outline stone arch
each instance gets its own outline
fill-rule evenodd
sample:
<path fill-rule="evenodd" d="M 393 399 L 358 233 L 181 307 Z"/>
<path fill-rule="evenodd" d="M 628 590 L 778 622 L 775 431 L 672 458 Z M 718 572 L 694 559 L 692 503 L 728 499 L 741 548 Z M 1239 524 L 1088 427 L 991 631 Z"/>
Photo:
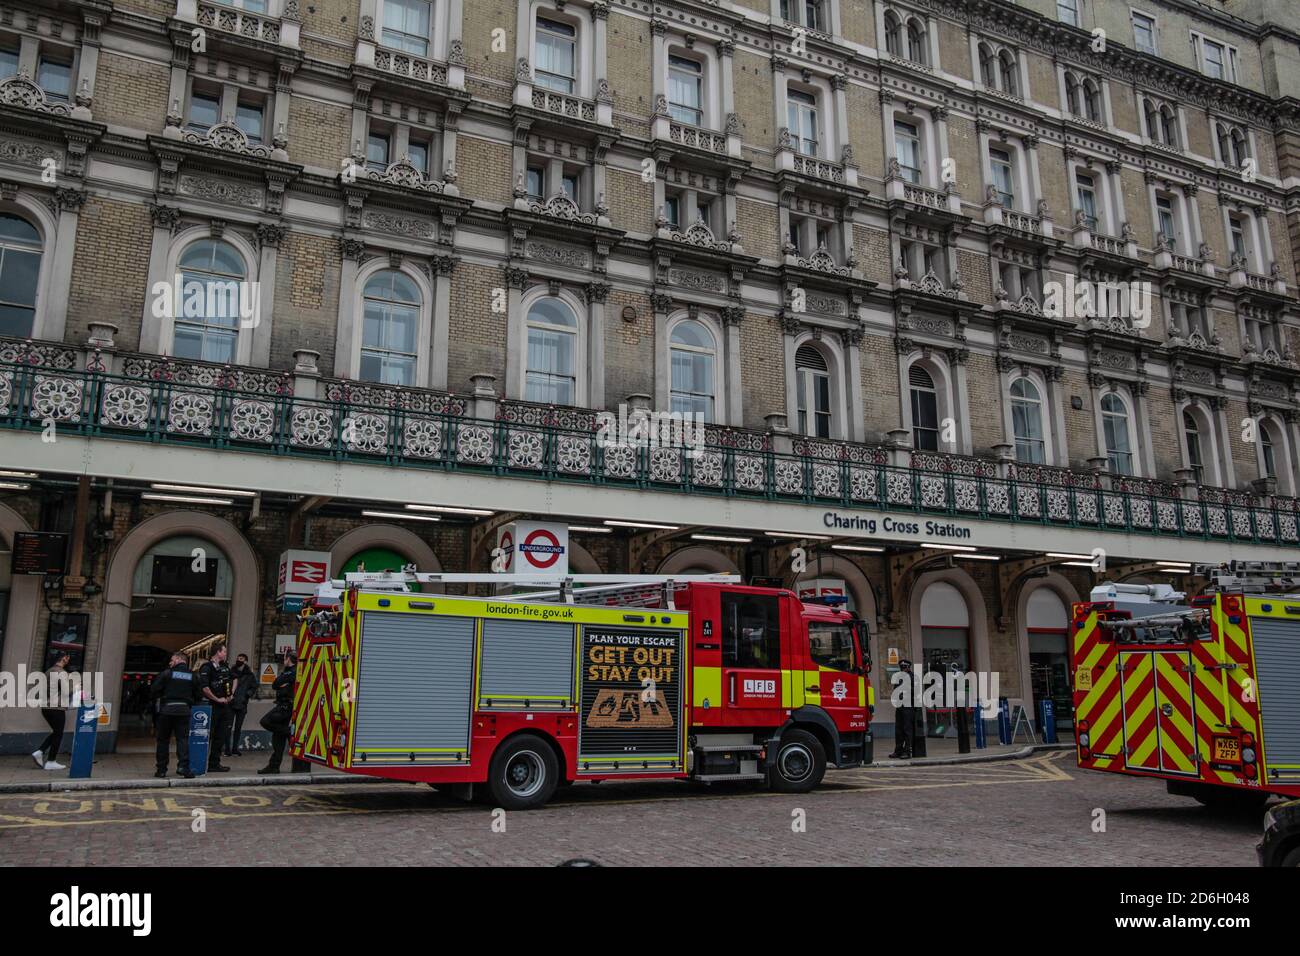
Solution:
<path fill-rule="evenodd" d="M 116 696 L 120 684 L 130 620 L 133 579 L 137 565 L 148 549 L 163 540 L 184 535 L 199 537 L 211 541 L 229 558 L 234 576 L 227 636 L 230 658 L 244 652 L 254 661 L 261 613 L 260 563 L 257 553 L 239 529 L 226 520 L 203 512 L 176 510 L 156 515 L 140 523 L 127 534 L 110 558 L 107 572 L 99 649 L 95 657 L 95 669 L 104 672 L 106 693 Z M 121 707 L 113 707 L 109 732 L 115 742 Z"/>
<path fill-rule="evenodd" d="M 1028 703 L 1032 698 L 1032 691 L 1029 656 L 1028 613 L 1029 598 L 1033 592 L 1044 589 L 1054 592 L 1064 605 L 1068 622 L 1073 604 L 1081 600 L 1076 587 L 1066 578 L 1057 572 L 1051 572 L 1044 576 L 1026 579 L 1017 597 L 1014 624 L 1016 629 L 1017 649 L 1020 672 L 1020 697 Z M 1067 649 L 1069 635 L 1067 626 Z"/>
<path fill-rule="evenodd" d="M 0 660 L 0 670 L 15 675 L 19 665 L 31 665 L 41 603 L 42 578 L 35 575 L 15 575 L 12 580 L 7 618 L 5 622 L 3 656 Z M 43 736 L 48 730 L 37 709 L 22 707 L 0 707 L 0 753 L 6 752 L 3 743 L 4 736 L 9 734 L 38 732 Z M 0 546 L 11 551 L 15 533 L 34 530 L 23 516 L 5 504 L 0 503 Z"/>
<path fill-rule="evenodd" d="M 921 602 L 926 589 L 939 581 L 949 584 L 959 592 L 966 605 L 971 653 L 971 668 L 977 672 L 992 670 L 988 628 L 988 615 L 984 597 L 977 583 L 968 573 L 959 568 L 940 568 L 919 574 L 908 598 L 908 622 L 909 658 L 917 663 L 918 673 L 923 656 L 923 646 L 921 616 Z"/>
<path fill-rule="evenodd" d="M 681 573 L 691 567 L 704 567 L 711 573 L 726 573 L 739 574 L 740 570 L 734 561 L 716 549 L 700 546 L 688 546 L 670 553 L 660 564 L 655 573 L 660 574 L 670 574 Z"/>
<path fill-rule="evenodd" d="M 354 555 L 363 550 L 374 547 L 386 547 L 405 555 L 421 571 L 438 573 L 444 569 L 430 546 L 412 531 L 395 525 L 383 524 L 367 524 L 343 533 L 330 545 L 331 563 L 331 575 L 337 575 L 342 565 Z M 431 593 L 443 593 L 445 588 L 441 585 L 424 588 Z"/>
<path fill-rule="evenodd" d="M 569 543 L 569 569 L 571 573 L 590 574 L 597 574 L 602 573 L 600 565 L 585 547 L 570 538 Z"/>

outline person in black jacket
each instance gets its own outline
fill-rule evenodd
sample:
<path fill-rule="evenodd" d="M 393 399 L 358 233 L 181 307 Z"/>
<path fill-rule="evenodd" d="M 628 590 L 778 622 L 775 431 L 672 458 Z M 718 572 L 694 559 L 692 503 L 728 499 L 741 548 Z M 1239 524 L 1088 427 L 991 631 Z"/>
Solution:
<path fill-rule="evenodd" d="M 165 777 L 169 760 L 169 738 L 174 737 L 176 743 L 178 775 L 185 778 L 195 777 L 189 766 L 189 738 L 191 707 L 201 699 L 197 681 L 183 653 L 177 652 L 171 656 L 168 668 L 157 674 L 151 686 L 151 699 L 159 702 L 156 724 L 157 728 L 156 777 Z"/>
<path fill-rule="evenodd" d="M 249 667 L 247 655 L 240 653 L 237 657 L 232 673 L 234 685 L 230 707 L 232 722 L 232 727 L 229 739 L 225 741 L 224 754 L 238 756 L 242 755 L 240 748 L 240 738 L 249 700 L 258 687 L 257 674 Z"/>
<path fill-rule="evenodd" d="M 233 682 L 230 669 L 226 664 L 227 648 L 223 642 L 213 647 L 208 661 L 203 664 L 198 673 L 198 682 L 201 694 L 212 705 L 212 718 L 207 771 L 212 772 L 225 772 L 231 769 L 219 762 L 229 731 L 230 705 L 232 697 Z"/>
<path fill-rule="evenodd" d="M 272 753 L 268 765 L 258 770 L 259 774 L 279 774 L 284 752 L 289 738 L 296 673 L 297 655 L 294 650 L 287 650 L 284 656 L 282 669 L 272 685 L 275 695 L 275 704 L 262 720 L 262 726 L 272 733 Z M 310 763 L 294 758 L 292 762 L 292 772 L 304 772 L 310 770 Z"/>
<path fill-rule="evenodd" d="M 899 759 L 908 759 L 912 757 L 913 741 L 915 734 L 916 710 L 914 698 L 914 687 L 913 666 L 910 660 L 904 659 L 899 661 L 899 669 L 905 676 L 901 688 L 904 692 L 903 705 L 895 708 L 895 748 L 888 758 Z"/>

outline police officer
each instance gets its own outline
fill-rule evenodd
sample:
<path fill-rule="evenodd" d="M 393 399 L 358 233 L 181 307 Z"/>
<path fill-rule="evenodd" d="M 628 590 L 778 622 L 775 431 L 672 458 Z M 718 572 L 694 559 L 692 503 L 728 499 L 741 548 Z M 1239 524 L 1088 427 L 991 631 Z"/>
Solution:
<path fill-rule="evenodd" d="M 186 778 L 196 777 L 189 767 L 189 736 L 191 707 L 201 700 L 197 682 L 183 653 L 174 652 L 167 668 L 156 676 L 150 688 L 150 698 L 159 702 L 159 711 L 156 720 L 156 777 L 165 777 L 169 760 L 169 737 L 175 737 L 177 756 L 177 769 L 179 776 Z"/>
<path fill-rule="evenodd" d="M 233 679 L 230 669 L 226 664 L 227 649 L 224 643 L 218 643 L 211 652 L 209 660 L 199 669 L 198 682 L 201 693 L 212 706 L 212 721 L 207 768 L 209 772 L 228 772 L 230 768 L 220 763 L 223 743 L 227 739 L 230 723 L 230 706 L 233 690 Z"/>
<path fill-rule="evenodd" d="M 242 728 L 247 712 L 248 701 L 257 689 L 257 674 L 249 667 L 247 655 L 240 653 L 237 657 L 232 673 L 234 684 L 232 701 L 230 706 L 233 726 L 229 739 L 225 741 L 224 755 L 239 756 L 243 753 L 239 750 Z"/>
<path fill-rule="evenodd" d="M 262 720 L 263 727 L 272 733 L 272 753 L 268 765 L 258 770 L 258 774 L 278 774 L 289 737 L 289 725 L 291 720 L 296 673 L 297 653 L 291 649 L 284 654 L 281 671 L 272 684 L 275 695 L 275 703 L 272 709 Z M 309 771 L 311 766 L 308 761 L 292 758 L 292 772 Z"/>
<path fill-rule="evenodd" d="M 913 699 L 915 691 L 912 661 L 903 658 L 899 663 L 899 669 L 905 676 L 899 689 L 903 692 L 904 706 L 900 706 L 895 709 L 895 748 L 888 758 L 897 759 L 910 759 L 912 755 L 912 742 L 915 731 L 916 710 Z"/>

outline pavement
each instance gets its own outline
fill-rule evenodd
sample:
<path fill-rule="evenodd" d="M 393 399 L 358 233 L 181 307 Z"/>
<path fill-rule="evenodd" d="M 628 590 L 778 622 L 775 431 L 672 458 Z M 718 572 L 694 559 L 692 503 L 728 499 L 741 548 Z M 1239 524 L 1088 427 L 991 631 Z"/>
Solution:
<path fill-rule="evenodd" d="M 155 764 L 152 752 L 135 752 L 96 754 L 91 778 L 70 779 L 67 770 L 51 772 L 38 768 L 29 755 L 0 757 L 0 793 L 59 792 L 73 790 L 93 790 L 248 786 L 359 783 L 384 783 L 382 778 L 365 777 L 327 769 L 314 765 L 311 773 L 289 773 L 290 761 L 286 755 L 280 775 L 259 775 L 256 770 L 266 764 L 267 751 L 248 751 L 243 756 L 222 758 L 224 763 L 232 768 L 230 772 L 206 774 L 191 780 L 177 777 L 174 771 L 174 755 L 169 776 L 161 779 L 154 777 Z M 1017 743 L 1009 746 L 997 745 L 959 755 L 955 738 L 929 739 L 926 757 L 909 760 L 879 759 L 872 767 L 926 766 L 1022 759 L 1037 749 L 1073 749 L 1073 743 L 1052 745 Z M 893 741 L 879 740 L 876 749 L 888 752 Z M 61 754 L 58 763 L 70 764 L 70 755 Z"/>
<path fill-rule="evenodd" d="M 158 866 L 220 863 L 227 866 L 554 866 L 581 858 L 603 866 L 858 865 L 1094 866 L 1110 868 L 1114 882 L 1113 869 L 1132 866 L 1255 867 L 1262 814 L 1217 814 L 1190 799 L 1168 795 L 1163 780 L 1078 770 L 1069 750 L 1051 750 L 1020 758 L 949 765 L 922 763 L 829 771 L 817 791 L 784 795 L 753 784 L 704 785 L 681 781 L 619 781 L 564 787 L 540 810 L 516 812 L 460 801 L 425 787 L 387 781 L 371 784 L 350 776 L 338 786 L 196 787 L 150 790 L 0 794 L 0 866 Z M 992 878 L 1012 907 L 1033 899 L 1036 885 Z"/>

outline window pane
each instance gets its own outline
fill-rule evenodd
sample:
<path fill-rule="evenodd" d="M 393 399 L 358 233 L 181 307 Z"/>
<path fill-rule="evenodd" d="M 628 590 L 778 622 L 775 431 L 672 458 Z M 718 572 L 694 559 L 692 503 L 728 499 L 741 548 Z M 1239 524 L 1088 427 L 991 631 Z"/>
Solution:
<path fill-rule="evenodd" d="M 26 338 L 31 335 L 34 327 L 34 309 L 23 307 L 0 304 L 0 335 Z"/>
<path fill-rule="evenodd" d="M 367 160 L 368 164 L 385 170 L 388 166 L 389 140 L 387 136 L 373 133 L 368 136 L 367 147 Z"/>
<path fill-rule="evenodd" d="M 763 669 L 780 669 L 780 623 L 778 599 L 774 596 L 723 592 L 721 602 L 722 624 L 721 628 L 723 667 Z"/>
<path fill-rule="evenodd" d="M 19 59 L 19 55 L 16 50 L 0 49 L 0 80 L 6 79 L 17 74 L 18 69 Z"/>
<path fill-rule="evenodd" d="M 529 195 L 535 198 L 542 198 L 543 194 L 543 175 L 542 170 L 535 168 L 530 168 L 527 170 L 526 183 L 526 188 Z"/>
<path fill-rule="evenodd" d="M 425 144 L 412 142 L 408 144 L 407 157 L 412 165 L 423 174 L 428 174 L 428 149 Z"/>
<path fill-rule="evenodd" d="M 237 126 L 247 135 L 250 140 L 258 141 L 262 138 L 263 124 L 263 112 L 261 106 L 241 104 L 237 106 L 235 121 Z"/>
<path fill-rule="evenodd" d="M 196 93 L 191 96 L 190 115 L 190 126 L 205 129 L 219 123 L 219 107 L 218 100 L 214 97 Z"/>
<path fill-rule="evenodd" d="M 0 302 L 12 306 L 35 306 L 41 255 L 39 253 L 9 248 L 0 248 Z"/>
<path fill-rule="evenodd" d="M 71 91 L 71 65 L 43 58 L 39 61 L 37 73 L 37 83 L 45 92 L 48 98 L 60 100 L 67 100 Z"/>

